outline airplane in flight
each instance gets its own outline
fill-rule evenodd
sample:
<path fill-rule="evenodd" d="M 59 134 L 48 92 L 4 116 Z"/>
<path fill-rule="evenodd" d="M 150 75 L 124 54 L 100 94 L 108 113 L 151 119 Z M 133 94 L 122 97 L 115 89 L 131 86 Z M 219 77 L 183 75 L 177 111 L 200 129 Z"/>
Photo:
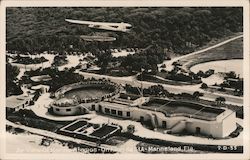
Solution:
<path fill-rule="evenodd" d="M 117 23 L 101 22 L 97 22 L 87 21 L 75 20 L 69 19 L 65 19 L 65 21 L 72 23 L 79 24 L 88 25 L 89 28 L 101 29 L 106 30 L 117 31 L 126 32 L 131 31 L 129 30 L 133 27 L 132 26 L 131 24 L 120 22 L 122 23 Z"/>

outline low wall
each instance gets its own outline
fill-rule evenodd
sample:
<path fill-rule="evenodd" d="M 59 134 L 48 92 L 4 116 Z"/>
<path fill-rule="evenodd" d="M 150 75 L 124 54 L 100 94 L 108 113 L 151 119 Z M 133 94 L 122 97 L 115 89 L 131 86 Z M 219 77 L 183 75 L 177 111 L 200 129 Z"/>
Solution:
<path fill-rule="evenodd" d="M 158 110 L 157 111 L 153 108 L 149 110 L 138 107 L 126 107 L 118 106 L 115 104 L 107 105 L 103 104 L 100 111 L 98 103 L 93 109 L 104 114 L 110 115 L 127 119 L 130 119 L 136 121 L 144 121 L 144 122 L 148 121 L 153 122 L 152 125 L 156 128 L 162 128 L 166 130 L 172 131 L 175 133 L 180 132 L 184 129 L 186 129 L 189 133 L 196 134 L 201 134 L 214 137 L 215 138 L 222 138 L 227 136 L 234 130 L 236 125 L 234 124 L 233 126 L 232 122 L 234 122 L 234 118 L 227 118 L 231 121 L 227 122 L 225 121 L 229 121 L 227 119 L 221 120 L 224 117 L 219 117 L 221 118 L 217 119 L 218 116 L 213 118 L 215 119 L 213 120 L 208 117 L 209 121 L 204 118 L 195 116 L 195 115 L 191 117 L 190 114 L 184 114 L 180 113 L 179 115 L 167 116 L 165 114 Z M 105 113 L 105 108 L 111 110 L 115 110 L 115 114 Z M 222 128 L 226 128 L 224 127 L 231 128 L 229 127 L 230 123 L 233 129 L 231 129 L 223 131 Z M 181 121 L 181 125 L 176 128 L 177 124 L 180 123 Z M 129 112 L 129 116 L 127 116 L 127 112 Z M 120 115 L 119 116 L 118 111 L 120 111 Z M 225 123 L 229 125 L 222 124 Z M 192 104 L 190 105 L 194 105 L 196 104 Z M 226 134 L 222 133 L 225 132 Z M 216 112 L 218 111 L 217 109 Z"/>
<path fill-rule="evenodd" d="M 62 107 L 51 104 L 52 105 L 50 105 L 54 114 L 64 116 L 68 116 L 79 115 L 84 114 L 89 112 L 89 108 L 90 104 L 88 106 L 87 104 L 83 105 L 80 104 L 80 105 L 71 106 L 67 107 Z"/>
<path fill-rule="evenodd" d="M 116 84 L 112 82 L 106 81 L 88 81 L 84 82 L 80 82 L 67 85 L 64 86 L 58 89 L 55 93 L 55 97 L 58 99 L 62 97 L 67 92 L 71 90 L 83 88 L 87 88 L 92 87 L 97 88 L 106 87 L 111 89 L 112 91 L 111 93 L 103 95 L 102 97 L 87 98 L 83 99 L 80 100 L 80 103 L 88 103 L 97 100 L 102 100 L 102 99 L 111 97 L 119 93 L 120 91 L 120 87 Z"/>
<path fill-rule="evenodd" d="M 206 117 L 198 115 L 193 115 L 186 113 L 167 113 L 163 108 L 162 110 L 163 105 L 166 103 L 171 102 L 167 105 L 179 106 L 177 105 L 184 105 L 188 107 L 197 109 L 199 110 L 205 107 L 203 110 L 204 112 L 204 110 L 216 113 L 221 114 L 224 110 L 225 109 L 216 108 L 201 104 L 192 102 L 182 101 L 172 101 L 159 99 L 152 99 L 158 101 L 162 106 L 162 107 L 157 107 L 157 111 L 164 113 L 166 117 L 182 117 L 195 118 L 203 120 L 212 121 L 214 121 L 218 118 L 216 117 Z M 142 108 L 154 111 L 154 106 L 153 108 L 142 106 L 140 107 Z M 161 104 L 160 101 L 162 100 L 164 103 Z M 147 103 L 149 104 L 151 102 Z"/>

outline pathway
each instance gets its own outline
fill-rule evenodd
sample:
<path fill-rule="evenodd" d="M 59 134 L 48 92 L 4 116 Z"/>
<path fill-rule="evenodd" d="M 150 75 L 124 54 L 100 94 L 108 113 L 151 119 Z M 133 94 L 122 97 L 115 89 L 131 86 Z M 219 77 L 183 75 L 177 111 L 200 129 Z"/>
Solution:
<path fill-rule="evenodd" d="M 165 69 L 168 71 L 171 71 L 173 68 L 172 63 L 177 61 L 188 57 L 191 56 L 202 53 L 203 52 L 210 50 L 223 45 L 239 38 L 242 38 L 243 36 L 244 35 L 241 35 L 234 37 L 224 41 L 217 44 L 201 50 L 197 51 L 196 51 L 192 53 L 177 57 L 173 58 L 174 59 L 164 61 L 162 64 L 159 64 L 160 67 L 163 63 L 164 65 L 165 63 L 166 67 Z"/>

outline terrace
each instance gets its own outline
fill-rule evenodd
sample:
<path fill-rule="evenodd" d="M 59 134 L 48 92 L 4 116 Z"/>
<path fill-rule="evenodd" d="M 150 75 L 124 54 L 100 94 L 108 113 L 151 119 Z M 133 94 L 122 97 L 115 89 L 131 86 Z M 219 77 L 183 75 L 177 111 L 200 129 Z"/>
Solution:
<path fill-rule="evenodd" d="M 25 96 L 27 95 L 19 95 L 17 96 L 11 96 L 6 98 L 6 107 L 11 108 L 15 108 L 22 105 L 27 104 L 28 104 L 28 103 L 32 98 L 33 96 L 32 95 L 28 96 L 29 95 Z"/>
<path fill-rule="evenodd" d="M 121 93 L 118 98 L 121 99 L 129 100 L 133 101 L 141 97 L 138 95 L 129 94 Z"/>
<path fill-rule="evenodd" d="M 46 81 L 52 80 L 52 78 L 48 75 L 41 75 L 39 76 L 34 76 L 30 78 L 31 80 L 35 82 Z"/>
<path fill-rule="evenodd" d="M 145 100 L 146 102 L 148 98 L 139 96 L 139 95 L 130 94 L 120 93 L 119 96 L 118 96 L 111 100 L 112 103 L 123 104 L 123 105 L 132 106 L 138 106 L 145 102 Z"/>
<path fill-rule="evenodd" d="M 187 102 L 183 101 L 172 101 L 160 99 L 154 99 L 150 101 L 142 106 L 142 108 L 157 111 L 164 113 L 166 117 L 184 116 L 187 117 L 191 118 L 191 117 L 199 119 L 211 121 L 216 120 L 216 119 L 218 116 L 219 115 L 225 111 L 224 109 L 221 109 L 203 105 L 196 103 Z"/>

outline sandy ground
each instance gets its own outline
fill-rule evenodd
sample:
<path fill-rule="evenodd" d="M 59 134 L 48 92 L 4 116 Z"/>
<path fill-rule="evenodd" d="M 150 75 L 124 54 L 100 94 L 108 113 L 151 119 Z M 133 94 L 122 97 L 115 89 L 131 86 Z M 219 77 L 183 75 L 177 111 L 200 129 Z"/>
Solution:
<path fill-rule="evenodd" d="M 194 52 L 189 54 L 173 58 L 171 60 L 167 60 L 163 62 L 164 63 L 158 65 L 158 67 L 162 65 L 163 64 L 167 65 L 166 66 L 165 70 L 170 71 L 174 68 L 173 67 L 172 63 L 184 58 L 194 55 L 207 51 L 214 48 L 218 47 L 234 40 L 240 38 L 244 36 L 242 35 L 234 37 L 230 39 L 229 39 L 217 44 L 207 48 L 197 51 Z"/>
<path fill-rule="evenodd" d="M 20 68 L 19 71 L 20 71 L 18 75 L 17 74 L 17 79 L 20 80 L 22 79 L 20 78 L 24 75 L 25 69 L 24 68 Z"/>
<path fill-rule="evenodd" d="M 129 140 L 120 146 L 118 147 L 122 154 L 123 153 L 136 153 L 137 154 L 138 153 L 143 154 L 137 150 L 136 145 L 140 142 L 131 139 Z"/>
<path fill-rule="evenodd" d="M 76 72 L 82 75 L 86 78 L 93 78 L 91 77 L 100 78 L 106 78 L 116 83 L 121 84 L 128 84 L 141 87 L 141 82 L 137 81 L 134 76 L 122 77 L 116 77 L 101 75 L 83 72 L 76 70 Z M 213 100 L 217 97 L 211 95 L 212 93 L 207 92 L 200 89 L 200 85 L 184 85 L 186 86 L 180 85 L 181 86 L 175 85 L 170 85 L 162 84 L 169 92 L 178 93 L 186 92 L 191 94 L 195 91 L 197 91 L 205 93 L 204 98 L 206 98 L 210 100 Z M 229 42 L 242 36 L 238 36 L 238 37 L 233 38 L 208 48 L 198 51 L 194 52 L 190 54 L 179 57 L 176 57 L 169 61 L 164 61 L 167 63 L 168 69 L 172 67 L 172 62 L 173 62 L 186 57 L 193 54 L 198 54 L 210 49 L 214 48 Z M 74 66 L 78 65 L 79 61 L 79 59 L 84 57 L 85 56 L 69 55 L 68 54 L 69 63 L 58 68 L 61 70 Z M 40 67 L 47 68 L 45 67 L 50 67 L 53 62 L 54 55 L 48 54 L 42 54 L 39 56 L 43 56 L 50 61 L 43 63 L 43 65 L 40 64 L 38 65 L 26 65 L 26 69 L 29 70 L 27 66 L 31 67 L 36 68 L 40 65 Z M 216 81 L 217 83 L 222 82 L 222 80 L 220 76 L 219 78 L 216 74 L 204 79 L 202 79 L 205 83 L 210 84 L 214 84 Z M 227 98 L 226 103 L 234 104 L 238 105 L 242 105 L 242 100 L 237 97 L 231 98 L 229 99 L 227 95 L 222 94 L 218 96 L 223 96 Z M 17 65 L 21 68 L 18 76 L 19 80 L 23 75 L 25 70 L 25 65 L 16 64 L 12 64 Z M 143 82 L 143 87 L 148 87 L 152 85 L 156 85 L 158 83 L 147 82 Z M 206 95 L 209 94 L 208 96 Z"/>
<path fill-rule="evenodd" d="M 83 57 L 82 56 L 72 55 L 67 55 L 67 57 L 68 63 L 64 65 L 58 67 L 58 70 L 61 71 L 65 69 L 65 68 L 69 68 L 77 66 L 79 63 L 79 59 Z"/>
<path fill-rule="evenodd" d="M 219 84 L 223 83 L 224 79 L 224 77 L 219 74 L 216 73 L 206 78 L 202 78 L 202 82 L 207 84 L 208 85 L 214 85 L 215 83 Z"/>
<path fill-rule="evenodd" d="M 78 144 L 86 144 L 88 146 L 92 146 L 96 147 L 96 142 L 86 141 L 87 140 L 78 139 L 71 137 L 58 134 L 57 134 L 53 132 L 48 131 L 35 128 L 28 127 L 23 125 L 18 125 L 14 123 L 7 120 L 6 122 L 8 126 L 9 125 L 12 126 L 16 128 L 20 128 L 24 130 L 34 134 L 37 135 L 42 135 L 46 137 L 55 138 L 61 140 L 70 142 L 74 142 Z M 98 147 L 110 150 L 111 149 L 115 151 L 118 149 L 117 147 L 104 144 L 102 144 Z M 62 152 L 62 150 L 59 151 Z M 8 141 L 7 142 L 8 144 Z M 53 150 L 52 151 L 53 153 Z"/>
<path fill-rule="evenodd" d="M 201 84 L 193 85 L 175 85 L 161 84 L 164 88 L 165 89 L 172 93 L 178 94 L 179 93 L 183 93 L 183 92 L 192 94 L 196 91 L 198 91 L 205 94 L 204 95 L 203 97 L 213 101 L 219 96 L 222 96 L 226 98 L 226 104 L 233 104 L 241 106 L 243 105 L 243 99 L 242 97 L 227 95 L 228 94 L 213 93 L 202 90 L 200 87 Z M 143 81 L 142 82 L 137 80 L 136 80 L 134 76 L 122 77 L 115 77 L 90 73 L 77 71 L 78 73 L 82 75 L 86 78 L 90 78 L 95 77 L 96 79 L 100 79 L 105 78 L 113 82 L 124 85 L 127 84 L 129 84 L 136 87 L 141 87 L 141 82 L 143 87 L 143 88 L 147 88 L 153 85 L 158 85 L 158 83 Z M 213 82 L 215 81 L 210 81 Z"/>
<path fill-rule="evenodd" d="M 124 57 L 130 54 L 134 54 L 136 52 L 128 52 L 125 50 L 121 50 L 121 52 L 113 52 L 111 53 L 113 57 Z"/>
<path fill-rule="evenodd" d="M 39 54 L 41 55 L 36 55 L 36 57 L 39 57 L 44 56 L 47 60 L 48 58 L 48 61 L 43 63 L 37 64 L 33 64 L 27 65 L 15 63 L 11 63 L 12 65 L 17 67 L 21 70 L 20 71 L 18 75 L 17 77 L 20 81 L 20 79 L 23 75 L 26 69 L 28 71 L 32 69 L 34 70 L 40 68 L 38 67 L 47 68 L 52 66 L 50 65 L 54 62 L 53 61 L 55 55 L 49 54 Z M 29 57 L 33 57 L 35 56 L 31 56 Z"/>
<path fill-rule="evenodd" d="M 233 71 L 237 74 L 235 75 L 240 75 L 240 77 L 243 77 L 243 61 L 242 59 L 240 60 L 230 60 L 216 61 L 204 63 L 199 64 L 192 67 L 189 69 L 193 72 L 196 73 L 201 70 L 202 71 L 204 72 L 208 70 L 209 69 L 214 69 L 215 71 L 215 73 L 222 72 L 228 72 Z"/>
<path fill-rule="evenodd" d="M 41 55 L 36 55 L 36 57 L 40 57 L 43 56 L 47 59 L 49 60 L 43 63 L 35 64 L 31 64 L 27 65 L 15 63 L 10 63 L 14 66 L 17 66 L 19 68 L 24 68 L 25 70 L 25 67 L 27 71 L 28 70 L 34 69 L 32 70 L 42 67 L 42 68 L 46 68 L 50 67 L 53 62 L 54 56 L 56 55 L 48 54 L 39 54 Z M 34 56 L 29 56 L 32 57 L 34 58 Z M 22 54 L 21 56 L 23 56 Z"/>
<path fill-rule="evenodd" d="M 43 137 L 43 136 L 36 135 L 27 133 L 15 134 L 11 134 L 13 133 L 6 132 L 6 152 L 9 153 L 69 153 L 76 152 L 76 148 L 72 149 L 70 149 L 66 146 L 63 146 L 62 143 L 56 140 L 52 141 L 49 146 L 47 146 L 41 145 L 41 144 Z"/>

